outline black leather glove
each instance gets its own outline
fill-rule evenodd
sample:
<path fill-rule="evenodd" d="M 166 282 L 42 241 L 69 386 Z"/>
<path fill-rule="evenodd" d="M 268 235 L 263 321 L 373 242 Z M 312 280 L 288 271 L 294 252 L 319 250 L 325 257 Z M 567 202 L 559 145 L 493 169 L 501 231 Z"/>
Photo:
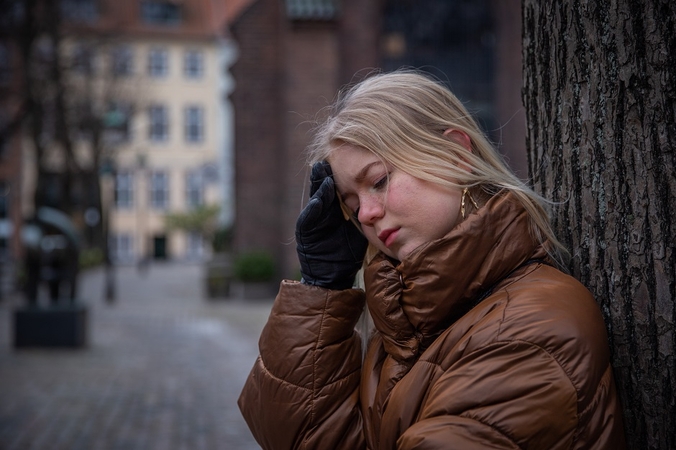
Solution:
<path fill-rule="evenodd" d="M 310 200 L 299 216 L 296 225 L 296 240 L 302 280 L 306 284 L 319 286 L 330 289 L 340 290 L 352 287 L 355 276 L 362 264 L 368 242 L 361 232 L 350 220 L 345 218 L 340 206 L 330 165 L 326 162 L 319 162 L 312 167 L 311 178 Z"/>

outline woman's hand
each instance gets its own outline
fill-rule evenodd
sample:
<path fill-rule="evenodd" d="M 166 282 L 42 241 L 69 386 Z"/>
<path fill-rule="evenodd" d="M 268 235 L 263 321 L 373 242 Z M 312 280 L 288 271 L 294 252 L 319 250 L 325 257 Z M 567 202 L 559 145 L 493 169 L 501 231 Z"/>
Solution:
<path fill-rule="evenodd" d="M 361 267 L 368 243 L 362 233 L 350 220 L 345 218 L 341 209 L 337 195 L 330 165 L 326 161 L 317 163 L 312 167 L 311 178 L 310 200 L 299 216 L 296 225 L 296 240 L 302 278 L 303 283 L 331 289 L 347 289 L 352 287 L 356 273 Z"/>

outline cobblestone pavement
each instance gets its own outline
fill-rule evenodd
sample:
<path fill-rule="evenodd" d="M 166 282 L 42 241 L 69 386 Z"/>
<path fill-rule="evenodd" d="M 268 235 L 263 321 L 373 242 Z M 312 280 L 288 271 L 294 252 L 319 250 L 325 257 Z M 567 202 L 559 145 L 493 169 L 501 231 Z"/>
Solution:
<path fill-rule="evenodd" d="M 236 403 L 244 381 L 257 356 L 257 340 L 272 305 L 272 300 L 204 300 L 201 287 L 202 267 L 197 265 L 151 265 L 145 276 L 132 267 L 116 268 L 116 302 L 108 305 L 103 299 L 103 273 L 99 270 L 88 271 L 80 279 L 80 296 L 88 308 L 88 346 L 83 349 L 14 349 L 12 342 L 12 310 L 23 301 L 17 297 L 0 302 L 0 450 L 56 449 L 82 450 L 109 449 L 191 449 L 259 449 L 242 418 Z"/>

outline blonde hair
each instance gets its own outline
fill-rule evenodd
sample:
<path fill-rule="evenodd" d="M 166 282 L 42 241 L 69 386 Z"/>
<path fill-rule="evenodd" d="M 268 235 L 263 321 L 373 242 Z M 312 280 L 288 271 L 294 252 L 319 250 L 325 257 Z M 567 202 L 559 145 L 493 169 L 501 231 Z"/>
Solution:
<path fill-rule="evenodd" d="M 503 189 L 510 190 L 523 205 L 529 215 L 531 233 L 545 248 L 551 257 L 563 268 L 567 251 L 554 234 L 546 207 L 547 201 L 536 193 L 512 172 L 459 99 L 438 81 L 413 70 L 400 70 L 395 72 L 375 74 L 340 94 L 328 117 L 316 130 L 308 155 L 310 164 L 327 159 L 333 150 L 342 144 L 348 144 L 366 149 L 398 169 L 420 179 L 460 189 L 478 186 L 491 196 Z M 471 140 L 471 153 L 459 143 L 443 134 L 449 128 L 466 134 Z"/>

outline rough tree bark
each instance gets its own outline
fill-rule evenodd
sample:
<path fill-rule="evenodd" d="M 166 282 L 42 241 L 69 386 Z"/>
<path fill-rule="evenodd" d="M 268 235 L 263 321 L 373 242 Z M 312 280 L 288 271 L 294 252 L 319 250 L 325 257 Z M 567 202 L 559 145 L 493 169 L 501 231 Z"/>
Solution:
<path fill-rule="evenodd" d="M 555 2 L 523 0 L 524 96 L 528 125 L 527 138 L 529 173 L 537 190 L 561 205 L 554 209 L 553 219 L 559 235 L 572 251 L 571 272 L 595 294 L 607 321 L 616 378 L 624 409 L 628 449 L 676 449 L 676 334 L 674 324 L 676 317 L 676 153 L 676 3 L 672 0 L 566 0 Z"/>

